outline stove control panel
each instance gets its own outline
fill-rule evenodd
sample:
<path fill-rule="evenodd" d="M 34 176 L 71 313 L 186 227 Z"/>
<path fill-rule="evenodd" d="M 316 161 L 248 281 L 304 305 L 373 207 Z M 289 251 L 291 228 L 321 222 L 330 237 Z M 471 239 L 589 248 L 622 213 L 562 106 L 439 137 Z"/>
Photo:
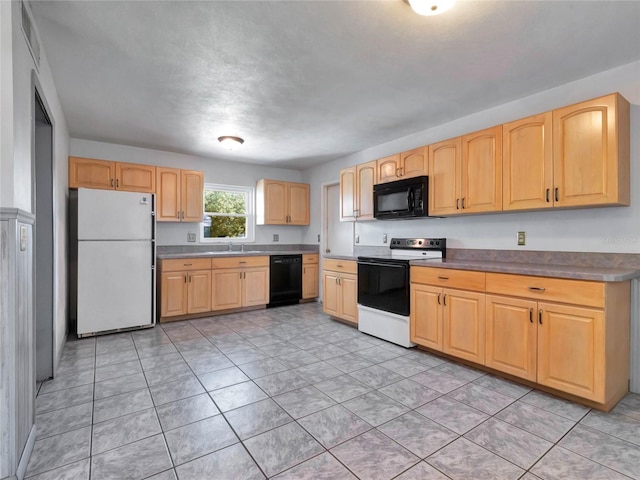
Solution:
<path fill-rule="evenodd" d="M 391 238 L 390 249 L 421 250 L 434 250 L 443 252 L 443 258 L 446 251 L 446 238 Z"/>

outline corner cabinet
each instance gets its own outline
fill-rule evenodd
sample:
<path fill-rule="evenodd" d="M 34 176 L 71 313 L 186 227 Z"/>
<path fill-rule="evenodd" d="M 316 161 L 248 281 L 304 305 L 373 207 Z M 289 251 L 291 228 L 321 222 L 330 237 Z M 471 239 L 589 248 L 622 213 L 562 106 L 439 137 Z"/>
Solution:
<path fill-rule="evenodd" d="M 325 259 L 323 263 L 323 311 L 331 316 L 348 322 L 356 325 L 358 321 L 357 300 L 357 265 L 355 261 L 345 260 Z"/>
<path fill-rule="evenodd" d="M 373 187 L 377 182 L 377 161 L 373 161 L 347 168 L 340 171 L 340 221 L 365 221 L 374 219 L 373 191 Z"/>
<path fill-rule="evenodd" d="M 287 182 L 276 180 L 260 179 L 257 184 L 256 198 L 257 212 L 257 225 L 309 225 L 310 217 L 310 203 L 309 194 L 310 190 L 308 184 L 300 183 Z"/>
<path fill-rule="evenodd" d="M 69 157 L 69 188 L 89 188 L 149 193 L 155 193 L 156 167 L 151 165 L 134 164 L 76 157 Z"/>
<path fill-rule="evenodd" d="M 204 172 L 162 167 L 157 167 L 156 172 L 157 179 L 156 220 L 170 222 L 202 222 L 204 213 Z"/>
<path fill-rule="evenodd" d="M 630 205 L 630 105 L 620 94 L 612 94 L 607 96 L 553 110 L 554 161 L 554 198 L 556 206 L 563 207 Z"/>

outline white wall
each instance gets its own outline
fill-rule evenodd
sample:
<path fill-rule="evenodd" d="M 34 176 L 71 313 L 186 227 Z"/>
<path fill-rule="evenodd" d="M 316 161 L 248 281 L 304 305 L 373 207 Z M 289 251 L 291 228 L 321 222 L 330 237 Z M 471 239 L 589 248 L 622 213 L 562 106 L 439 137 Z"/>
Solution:
<path fill-rule="evenodd" d="M 66 288 L 67 252 L 67 221 L 68 161 L 69 135 L 65 119 L 45 53 L 46 45 L 41 45 L 40 65 L 38 71 L 31 56 L 21 28 L 21 2 L 0 2 L 2 10 L 2 70 L 0 74 L 2 81 L 2 156 L 0 166 L 2 173 L 0 206 L 19 208 L 33 213 L 32 197 L 33 175 L 33 108 L 34 97 L 32 77 L 34 72 L 54 127 L 53 151 L 54 201 L 54 239 L 56 250 L 54 254 L 54 310 L 55 338 L 54 355 L 56 359 L 63 345 L 66 334 L 67 302 Z M 10 7 L 10 24 L 5 24 L 5 14 Z M 5 49 L 5 40 L 9 34 L 9 49 Z M 7 118 L 12 119 L 5 124 Z"/>
<path fill-rule="evenodd" d="M 640 253 L 640 61 L 610 70 L 484 111 L 477 113 L 437 127 L 356 153 L 333 162 L 306 170 L 302 180 L 311 183 L 311 208 L 320 211 L 321 183 L 338 180 L 339 170 L 346 167 L 513 120 L 617 91 L 631 103 L 631 206 L 576 210 L 509 213 L 438 219 L 427 219 L 404 221 L 381 221 L 356 223 L 355 233 L 360 235 L 360 245 L 382 245 L 382 235 L 416 237 L 446 237 L 450 248 L 524 249 L 539 250 Z M 312 215 L 312 223 L 303 239 L 303 243 L 315 243 L 316 236 L 321 230 L 321 218 Z M 528 244 L 524 247 L 516 247 L 516 231 L 526 231 Z"/>
<path fill-rule="evenodd" d="M 107 160 L 145 164 L 186 169 L 200 170 L 204 172 L 205 183 L 216 183 L 220 184 L 255 187 L 258 179 L 265 178 L 297 182 L 301 181 L 301 172 L 294 170 L 242 163 L 235 163 L 208 158 L 116 144 L 77 139 L 71 139 L 69 155 Z M 299 244 L 307 227 L 285 226 L 257 226 L 255 242 L 261 244 Z M 158 245 L 187 245 L 187 233 L 198 233 L 197 239 L 199 244 L 199 224 L 189 223 L 158 222 L 157 233 Z M 279 242 L 273 242 L 273 234 L 279 234 Z"/>

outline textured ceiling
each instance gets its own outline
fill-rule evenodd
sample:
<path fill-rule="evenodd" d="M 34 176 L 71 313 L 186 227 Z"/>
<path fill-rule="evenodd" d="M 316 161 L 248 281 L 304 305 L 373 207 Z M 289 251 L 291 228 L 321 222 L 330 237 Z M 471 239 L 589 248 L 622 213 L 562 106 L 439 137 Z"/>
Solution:
<path fill-rule="evenodd" d="M 72 137 L 167 150 L 215 158 L 296 168 L 303 168 L 401 137 L 640 58 L 640 1 L 531 1 L 459 1 L 451 11 L 436 17 L 419 17 L 401 0 L 381 1 L 73 1 L 31 2 L 35 18 Z M 228 152 L 217 143 L 218 135 L 239 135 L 246 140 L 240 151 Z"/>

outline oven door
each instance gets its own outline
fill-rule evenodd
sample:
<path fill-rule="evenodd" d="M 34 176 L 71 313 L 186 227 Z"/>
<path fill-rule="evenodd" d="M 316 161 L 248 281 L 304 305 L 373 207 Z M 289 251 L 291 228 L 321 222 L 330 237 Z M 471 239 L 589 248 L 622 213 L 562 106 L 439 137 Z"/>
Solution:
<path fill-rule="evenodd" d="M 410 311 L 410 300 L 409 267 L 408 262 L 397 263 L 371 260 L 358 260 L 358 303 L 361 305 L 397 314 L 403 316 L 408 316 Z"/>

